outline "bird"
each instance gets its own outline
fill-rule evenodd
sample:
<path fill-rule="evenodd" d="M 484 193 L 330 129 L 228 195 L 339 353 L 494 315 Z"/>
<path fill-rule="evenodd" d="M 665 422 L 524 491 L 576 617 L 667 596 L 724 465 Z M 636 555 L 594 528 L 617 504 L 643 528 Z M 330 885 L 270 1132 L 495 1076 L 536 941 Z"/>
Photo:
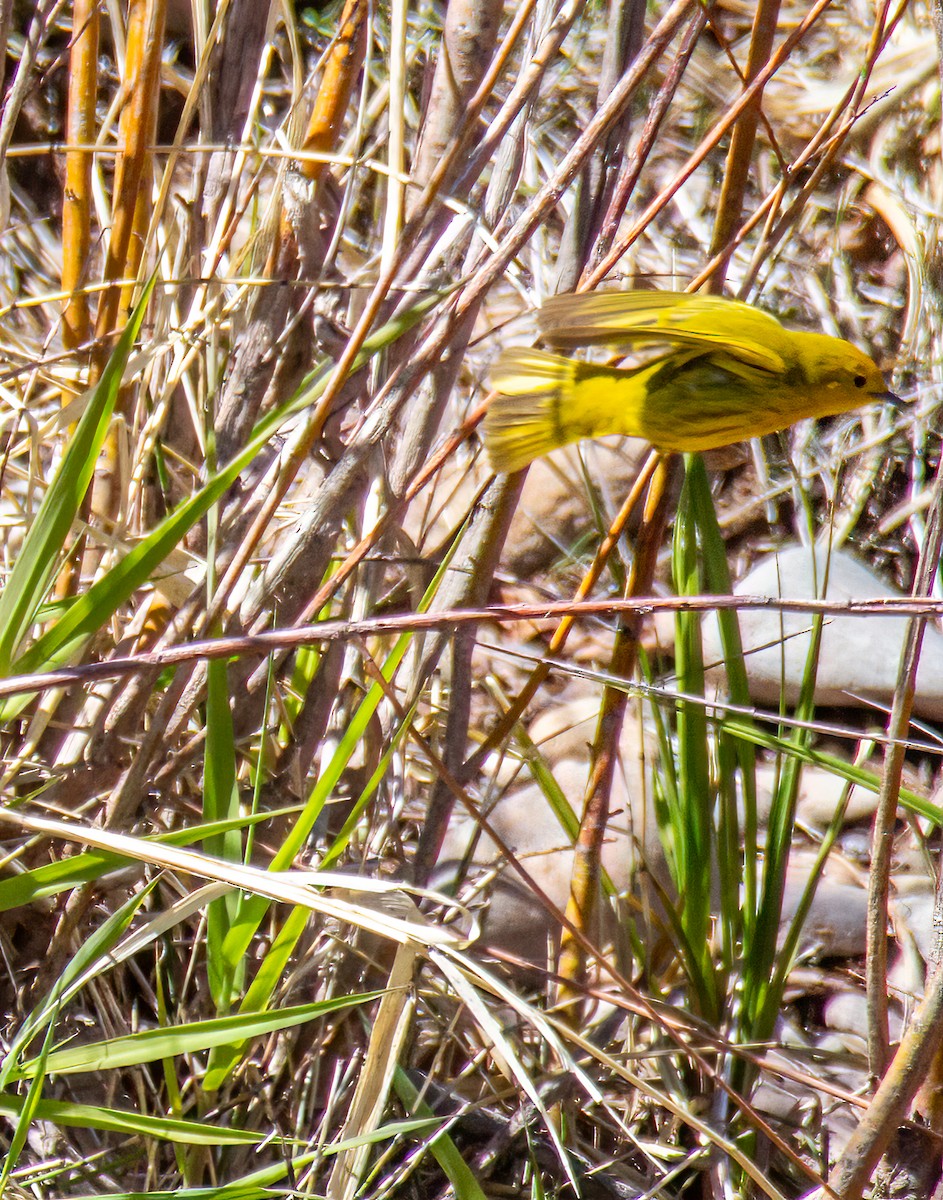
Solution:
<path fill-rule="evenodd" d="M 748 303 L 715 295 L 655 290 L 636 290 L 558 295 L 538 310 L 538 325 L 545 344 L 564 350 L 604 344 L 634 358 L 630 366 L 616 366 L 584 361 L 570 355 L 522 346 L 505 349 L 491 368 L 490 380 L 497 393 L 486 411 L 482 438 L 495 473 L 514 473 L 551 450 L 582 439 L 616 434 L 644 438 L 662 453 L 705 450 L 778 431 L 802 419 L 841 414 L 874 401 L 897 400 L 873 359 L 848 341 L 822 333 L 787 330 L 775 316 Z"/>

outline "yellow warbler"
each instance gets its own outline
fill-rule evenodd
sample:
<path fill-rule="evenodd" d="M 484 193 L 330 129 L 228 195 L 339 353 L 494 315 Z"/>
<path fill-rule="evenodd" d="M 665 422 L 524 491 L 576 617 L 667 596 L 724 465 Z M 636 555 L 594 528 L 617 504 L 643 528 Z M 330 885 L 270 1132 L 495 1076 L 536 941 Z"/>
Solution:
<path fill-rule="evenodd" d="M 492 466 L 498 472 L 513 472 L 553 449 L 584 438 L 616 434 L 645 438 L 662 451 L 704 450 L 779 430 L 801 419 L 838 414 L 878 399 L 894 399 L 873 359 L 844 340 L 822 334 L 787 331 L 775 317 L 742 302 L 709 295 L 656 291 L 632 291 L 562 295 L 548 301 L 537 314 L 543 340 L 558 347 L 604 344 L 631 352 L 639 361 L 628 367 L 603 366 L 529 348 L 507 349 L 491 370 L 492 386 L 500 393 L 489 407 L 484 424 L 484 440 Z"/>

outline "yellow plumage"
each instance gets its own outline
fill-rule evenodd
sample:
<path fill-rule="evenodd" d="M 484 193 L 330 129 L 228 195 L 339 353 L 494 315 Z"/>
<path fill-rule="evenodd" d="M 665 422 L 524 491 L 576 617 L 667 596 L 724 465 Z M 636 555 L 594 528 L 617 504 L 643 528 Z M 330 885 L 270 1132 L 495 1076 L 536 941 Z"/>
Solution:
<path fill-rule="evenodd" d="M 636 291 L 562 296 L 550 300 L 537 314 L 542 335 L 547 344 L 563 347 L 602 344 L 635 354 L 642 361 L 630 368 L 599 365 L 540 350 L 517 348 L 506 350 L 492 367 L 491 382 L 499 394 L 490 406 L 484 422 L 484 441 L 495 472 L 514 472 L 548 451 L 584 438 L 618 434 L 645 438 L 662 451 L 704 450 L 779 430 L 801 419 L 842 413 L 873 400 L 891 398 L 879 369 L 868 356 L 844 340 L 821 334 L 787 331 L 775 317 L 744 303 L 715 296 Z"/>

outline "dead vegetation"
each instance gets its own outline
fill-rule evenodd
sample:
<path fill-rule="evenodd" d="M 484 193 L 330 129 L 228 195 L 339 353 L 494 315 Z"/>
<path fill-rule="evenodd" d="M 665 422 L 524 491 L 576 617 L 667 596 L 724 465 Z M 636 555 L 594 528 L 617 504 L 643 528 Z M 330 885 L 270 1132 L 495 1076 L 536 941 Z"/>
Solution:
<path fill-rule="evenodd" d="M 1 6 L 7 69 L 0 128 L 3 580 L 0 629 L 4 825 L 0 882 L 2 1174 L 10 1195 L 363 1195 L 802 1196 L 829 1179 L 844 1200 L 862 1195 L 898 1126 L 884 1169 L 910 1172 L 912 1196 L 938 1186 L 940 1031 L 933 986 L 897 1057 L 896 1000 L 909 1018 L 925 984 L 887 980 L 888 845 L 936 869 L 938 743 L 928 736 L 909 763 L 900 825 L 894 754 L 870 764 L 884 778 L 871 889 L 878 916 L 867 955 L 797 973 L 767 913 L 735 917 L 763 848 L 732 816 L 753 787 L 737 713 L 694 729 L 657 629 L 613 602 L 672 590 L 666 529 L 694 529 L 693 592 L 793 537 L 853 547 L 890 581 L 935 591 L 940 356 L 940 54 L 929 4 L 534 0 L 300 7 L 149 0 L 6 3 Z M 528 477 L 491 477 L 475 436 L 497 347 L 530 336 L 524 315 L 553 292 L 601 285 L 721 288 L 873 351 L 907 405 L 803 428 L 712 464 L 697 503 L 678 499 L 681 465 L 657 466 L 650 491 L 639 448 L 599 446 L 536 464 Z M 509 937 L 500 966 L 472 947 L 483 881 L 442 847 L 461 817 L 483 831 Z M 871 1068 L 887 1079 L 874 1108 L 863 1049 L 815 1041 L 824 996 L 857 989 L 866 970 Z M 763 724 L 757 745 L 784 780 L 824 744 L 808 705 L 811 733 Z M 557 823 L 547 845 L 504 844 L 496 802 L 525 777 L 517 802 Z M 841 712 L 828 769 L 844 779 L 872 728 Z M 713 826 L 704 861 L 678 862 L 697 781 Z M 533 745 L 533 718 L 553 709 L 580 731 L 555 758 Z M 784 783 L 777 852 L 785 869 L 796 806 Z M 561 895 L 541 872 L 559 846 L 574 864 Z M 657 689 L 628 708 L 617 681 L 635 672 Z M 590 598 L 603 608 L 574 620 L 540 606 Z M 663 830 L 627 828 L 627 812 L 647 788 L 649 818 Z M 707 546 L 712 495 L 727 549 Z M 908 732 L 901 687 L 889 732 Z M 443 615 L 491 607 L 487 623 Z M 668 844 L 660 878 L 646 851 Z M 795 1105 L 782 1103 L 784 1079 L 800 1085 Z M 827 850 L 839 827 L 806 839 Z"/>

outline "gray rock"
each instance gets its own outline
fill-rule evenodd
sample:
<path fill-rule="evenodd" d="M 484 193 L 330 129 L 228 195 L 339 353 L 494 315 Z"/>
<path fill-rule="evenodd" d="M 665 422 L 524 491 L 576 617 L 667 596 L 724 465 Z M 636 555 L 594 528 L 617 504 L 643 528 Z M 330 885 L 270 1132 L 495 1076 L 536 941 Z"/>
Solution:
<path fill-rule="evenodd" d="M 838 990 L 827 999 L 823 1008 L 823 1017 L 826 1028 L 842 1036 L 845 1047 L 863 1055 L 866 1053 L 866 1036 L 868 1028 L 868 1005 L 864 990 Z M 903 1017 L 899 1006 L 892 1002 L 888 1014 L 889 1036 L 894 1043 L 898 1042 L 903 1030 Z"/>
<path fill-rule="evenodd" d="M 906 618 L 879 615 L 827 617 L 822 638 L 816 685 L 816 702 L 822 706 L 875 705 L 885 708 L 891 704 L 908 623 Z M 809 600 L 822 595 L 822 583 L 828 566 L 826 597 L 831 600 L 902 597 L 849 552 L 817 549 L 814 556 L 808 547 L 794 546 L 763 559 L 735 588 L 735 594 Z M 805 614 L 755 610 L 740 612 L 740 625 L 752 697 L 758 703 L 776 707 L 782 694 L 790 705 L 798 698 L 810 644 L 811 618 Z M 943 719 L 943 635 L 931 624 L 926 627 L 919 669 L 914 710 L 917 715 L 933 720 Z M 705 651 L 708 661 L 721 659 L 716 621 L 705 622 Z"/>
<path fill-rule="evenodd" d="M 829 825 L 841 800 L 846 785 L 845 780 L 827 769 L 806 765 L 802 771 L 797 800 L 799 821 L 807 825 L 822 829 Z M 843 822 L 849 825 L 872 817 L 877 805 L 877 794 L 861 787 L 853 787 L 849 795 Z M 772 763 L 759 763 L 756 770 L 758 817 L 764 822 L 768 819 L 777 770 Z"/>
<path fill-rule="evenodd" d="M 858 957 L 864 953 L 866 944 L 867 890 L 864 885 L 844 875 L 838 864 L 830 864 L 818 881 L 809 911 L 803 924 L 799 947 L 800 956 L 807 960 Z M 782 930 L 794 917 L 810 878 L 813 864 L 811 855 L 793 853 L 788 869 L 783 900 Z"/>

